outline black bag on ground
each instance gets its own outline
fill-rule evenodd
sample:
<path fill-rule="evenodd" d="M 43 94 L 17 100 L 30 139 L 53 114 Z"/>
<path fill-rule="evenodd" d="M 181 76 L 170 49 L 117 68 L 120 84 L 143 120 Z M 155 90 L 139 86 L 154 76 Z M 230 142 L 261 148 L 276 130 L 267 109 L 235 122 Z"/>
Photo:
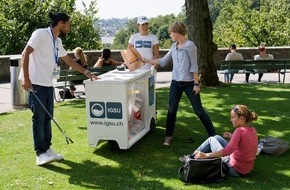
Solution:
<path fill-rule="evenodd" d="M 178 174 L 179 172 L 179 179 L 187 183 L 206 183 L 219 182 L 223 181 L 228 173 L 228 165 L 227 167 L 225 163 L 223 163 L 221 158 L 203 159 L 196 159 L 188 157 L 185 163 L 185 165 L 180 168 Z"/>
<path fill-rule="evenodd" d="M 262 143 L 262 147 L 263 147 L 261 151 L 265 153 L 270 154 L 275 156 L 279 156 L 286 152 L 289 148 L 289 142 L 283 140 L 276 137 L 269 136 L 264 139 L 261 139 L 259 142 L 259 144 Z"/>
<path fill-rule="evenodd" d="M 72 96 L 70 91 L 67 87 L 64 92 L 64 90 L 59 91 L 59 96 L 63 99 L 71 99 L 76 97 Z"/>

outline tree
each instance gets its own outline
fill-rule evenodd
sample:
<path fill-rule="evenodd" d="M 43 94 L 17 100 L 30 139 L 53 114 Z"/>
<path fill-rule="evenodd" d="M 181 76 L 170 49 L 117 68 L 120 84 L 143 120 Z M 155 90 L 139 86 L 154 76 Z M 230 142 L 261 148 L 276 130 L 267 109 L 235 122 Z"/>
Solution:
<path fill-rule="evenodd" d="M 150 29 L 151 33 L 155 34 L 157 37 L 159 41 L 159 45 L 161 49 L 168 49 L 170 48 L 172 44 L 172 39 L 171 41 L 170 35 L 168 31 L 170 25 L 175 21 L 185 21 L 185 17 L 179 16 L 180 17 L 175 17 L 174 14 L 167 14 L 169 15 L 160 16 L 153 18 L 150 21 Z"/>
<path fill-rule="evenodd" d="M 290 0 L 281 0 L 277 1 L 267 0 L 234 0 L 236 1 L 225 0 L 223 3 L 223 8 L 220 12 L 220 16 L 218 17 L 214 26 L 214 41 L 221 47 L 227 47 L 229 44 L 234 43 L 239 46 L 250 47 L 258 46 L 262 42 L 266 42 L 267 46 L 278 46 L 289 45 L 290 37 Z"/>
<path fill-rule="evenodd" d="M 212 35 L 213 28 L 212 23 L 210 17 L 208 5 L 207 0 L 186 0 L 185 2 L 187 22 L 188 28 L 188 37 L 194 42 L 198 49 L 197 56 L 199 70 L 200 76 L 200 80 L 203 85 L 210 86 L 218 86 L 219 82 L 216 70 L 214 65 L 213 58 L 214 53 L 217 49 L 217 45 L 213 41 L 213 33 Z"/>
<path fill-rule="evenodd" d="M 101 38 L 100 33 L 101 33 L 100 29 L 98 25 L 95 25 L 95 23 L 98 23 L 97 12 L 97 8 L 96 1 L 91 1 L 88 8 L 85 4 L 83 4 L 84 8 L 84 14 L 80 13 L 82 12 L 76 11 L 72 12 L 71 17 L 71 24 L 72 26 L 69 34 L 65 40 L 64 39 L 64 44 L 66 48 L 71 50 L 78 46 L 82 47 L 83 49 L 90 50 L 101 49 L 102 45 L 101 44 Z"/>
<path fill-rule="evenodd" d="M 33 31 L 39 28 L 49 27 L 48 11 L 59 12 L 64 12 L 71 16 L 72 26 L 71 30 L 67 38 L 62 41 L 67 49 L 72 49 L 77 46 L 81 46 L 86 49 L 96 49 L 100 48 L 100 40 L 99 29 L 92 24 L 96 22 L 96 1 L 92 1 L 87 9 L 84 3 L 85 9 L 85 14 L 75 11 L 75 0 L 24 0 L 19 1 L 10 0 L 0 1 L 0 31 L 1 35 L 0 42 L 0 55 L 13 54 L 20 54 L 27 42 Z"/>
<path fill-rule="evenodd" d="M 168 32 L 168 25 L 165 25 L 161 26 L 158 30 L 156 34 L 158 38 L 160 47 L 162 47 L 162 49 L 168 49 L 170 48 L 172 44 L 172 39 L 171 41 L 170 34 Z"/>
<path fill-rule="evenodd" d="M 0 41 L 0 54 L 4 55 L 7 54 L 19 54 L 24 47 L 27 41 L 29 36 L 31 35 L 32 29 L 44 26 L 47 20 L 42 18 L 45 13 L 45 8 L 41 2 L 34 0 L 16 1 L 10 0 L 0 1 L 0 32 L 1 36 Z M 31 14 L 31 10 L 35 10 L 33 14 Z"/>
<path fill-rule="evenodd" d="M 138 32 L 137 27 L 137 18 L 135 18 L 128 21 L 125 28 L 121 29 L 120 30 L 116 35 L 113 43 L 112 48 L 117 49 L 126 49 L 127 47 L 130 36 L 135 33 Z"/>

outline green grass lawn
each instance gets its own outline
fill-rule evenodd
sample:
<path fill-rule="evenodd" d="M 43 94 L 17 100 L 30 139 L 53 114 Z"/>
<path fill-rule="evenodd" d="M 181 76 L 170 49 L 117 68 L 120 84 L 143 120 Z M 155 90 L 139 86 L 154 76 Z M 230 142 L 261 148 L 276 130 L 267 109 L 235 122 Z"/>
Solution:
<path fill-rule="evenodd" d="M 178 161 L 178 157 L 190 153 L 207 138 L 206 132 L 199 119 L 195 116 L 186 96 L 184 95 L 180 103 L 173 143 L 168 147 L 162 145 L 164 136 L 169 89 L 157 89 L 158 114 L 156 131 L 152 134 L 148 134 L 129 149 L 112 151 L 108 143 L 103 141 L 96 148 L 88 147 L 87 136 L 85 101 L 80 99 L 55 104 L 55 119 L 75 143 L 67 145 L 65 140 L 53 123 L 53 143 L 52 148 L 63 155 L 66 160 L 41 167 L 35 165 L 35 154 L 33 149 L 31 125 L 31 110 L 17 111 L 0 115 L 0 189 L 44 189 L 75 189 L 138 190 L 149 189 L 153 190 L 206 189 L 290 189 L 290 151 L 279 157 L 262 154 L 257 157 L 253 172 L 245 178 L 234 178 L 228 177 L 224 182 L 211 184 L 185 184 L 178 179 L 178 169 L 183 164 Z M 289 141 L 290 125 L 289 111 L 290 99 L 290 84 L 231 84 L 213 88 L 202 87 L 201 97 L 203 105 L 213 122 L 219 134 L 234 130 L 229 120 L 231 108 L 237 104 L 245 104 L 259 115 L 259 121 L 253 124 L 256 128 L 261 139 L 269 135 L 275 136 Z M 191 137 L 195 139 L 195 143 L 189 143 L 185 140 Z"/>

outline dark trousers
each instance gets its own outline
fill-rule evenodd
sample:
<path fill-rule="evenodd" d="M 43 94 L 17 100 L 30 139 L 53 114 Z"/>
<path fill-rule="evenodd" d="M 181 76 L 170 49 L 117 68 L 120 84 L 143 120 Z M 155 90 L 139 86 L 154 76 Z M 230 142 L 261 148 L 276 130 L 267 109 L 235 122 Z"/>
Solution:
<path fill-rule="evenodd" d="M 182 96 L 183 92 L 185 92 L 190 101 L 190 102 L 195 113 L 199 118 L 203 124 L 208 134 L 208 136 L 212 136 L 216 135 L 216 132 L 210 118 L 204 110 L 201 103 L 200 94 L 195 95 L 193 91 L 194 83 L 195 82 L 179 82 L 172 80 L 170 88 L 169 105 L 167 116 L 166 132 L 166 136 L 173 136 L 175 124 L 176 122 L 176 116 L 180 100 Z"/>
<path fill-rule="evenodd" d="M 38 100 L 37 100 L 32 92 L 29 92 L 28 98 L 29 104 L 30 107 L 33 113 L 32 120 L 32 128 L 33 132 L 34 148 L 35 150 L 37 155 L 41 155 L 40 154 L 45 152 L 50 148 L 51 144 L 52 135 L 51 126 L 51 119 L 44 109 L 40 104 Z M 51 115 L 52 117 L 53 115 L 53 108 L 54 104 L 53 97 L 53 87 L 46 87 L 37 85 L 33 85 L 33 90 L 36 95 Z"/>
<path fill-rule="evenodd" d="M 263 73 L 259 73 L 258 76 L 258 80 L 260 83 L 263 76 Z M 246 74 L 246 78 L 245 79 L 248 84 L 249 80 L 250 73 L 246 73 L 245 76 Z"/>

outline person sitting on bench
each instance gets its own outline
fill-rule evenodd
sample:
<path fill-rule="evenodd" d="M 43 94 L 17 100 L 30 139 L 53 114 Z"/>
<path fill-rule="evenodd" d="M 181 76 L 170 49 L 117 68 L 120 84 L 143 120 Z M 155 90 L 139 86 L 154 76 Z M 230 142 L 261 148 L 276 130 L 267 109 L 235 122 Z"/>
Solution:
<path fill-rule="evenodd" d="M 75 58 L 74 61 L 80 65 L 85 68 L 89 67 L 88 66 L 86 58 L 86 56 L 83 52 L 82 48 L 78 47 L 77 46 L 74 50 L 74 54 Z M 74 93 L 76 90 L 76 89 L 74 85 L 71 85 L 70 88 L 70 92 L 72 97 L 76 97 L 74 95 Z M 79 81 L 74 81 L 75 84 L 82 84 L 83 82 L 83 80 L 77 80 Z M 71 67 L 70 69 L 72 69 Z"/>
<path fill-rule="evenodd" d="M 123 63 L 119 61 L 117 61 L 111 58 L 111 50 L 109 49 L 103 49 L 102 55 L 100 56 L 98 60 L 95 64 L 94 67 L 112 66 L 116 66 L 124 64 Z"/>
<path fill-rule="evenodd" d="M 265 43 L 261 43 L 261 44 L 258 49 L 259 50 L 259 54 L 254 56 L 254 60 L 270 60 L 274 59 L 273 55 L 266 52 Z M 263 73 L 268 72 L 268 70 L 262 69 L 256 69 L 252 70 L 256 73 L 259 73 L 258 79 L 258 83 L 259 81 L 260 83 L 263 76 Z M 246 78 L 245 82 L 248 83 L 249 81 L 249 79 L 250 73 L 246 73 Z"/>
<path fill-rule="evenodd" d="M 231 60 L 243 60 L 243 58 L 242 54 L 237 52 L 236 47 L 236 46 L 237 45 L 233 44 L 229 46 L 230 53 L 228 53 L 225 59 L 226 61 Z M 225 72 L 225 82 L 227 83 L 231 83 L 233 79 L 234 75 L 234 73 L 238 73 L 239 71 L 238 69 L 230 70 L 226 69 Z"/>

